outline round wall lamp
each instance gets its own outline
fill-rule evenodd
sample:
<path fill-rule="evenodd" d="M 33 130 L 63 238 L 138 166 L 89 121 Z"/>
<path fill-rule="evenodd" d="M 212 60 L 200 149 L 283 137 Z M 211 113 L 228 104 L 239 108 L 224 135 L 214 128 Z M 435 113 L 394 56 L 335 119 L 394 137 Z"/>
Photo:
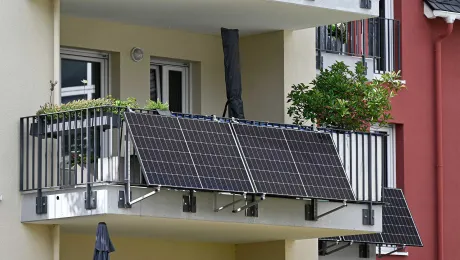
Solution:
<path fill-rule="evenodd" d="M 144 54 L 143 50 L 137 47 L 134 47 L 131 51 L 131 57 L 133 61 L 138 62 L 142 60 L 144 55 Z"/>

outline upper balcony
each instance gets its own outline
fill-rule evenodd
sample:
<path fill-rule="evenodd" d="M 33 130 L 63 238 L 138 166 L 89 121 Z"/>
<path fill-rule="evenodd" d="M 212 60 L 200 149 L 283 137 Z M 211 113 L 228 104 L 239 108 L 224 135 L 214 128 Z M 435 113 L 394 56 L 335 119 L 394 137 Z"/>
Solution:
<path fill-rule="evenodd" d="M 148 160 L 174 161 L 182 174 L 185 170 L 180 154 L 181 147 L 174 143 L 168 158 L 165 152 L 158 151 L 146 158 L 139 149 L 149 149 L 150 145 L 143 148 L 134 132 L 151 128 L 138 122 L 127 122 L 124 107 L 96 107 L 82 110 L 70 111 L 20 118 L 20 189 L 23 193 L 21 218 L 23 222 L 29 222 L 78 226 L 104 217 L 123 224 L 119 228 L 138 228 L 136 216 L 140 216 L 159 232 L 166 232 L 171 225 L 184 226 L 184 233 L 196 231 L 187 227 L 190 220 L 210 236 L 217 236 L 219 230 L 226 233 L 226 237 L 238 242 L 261 241 L 284 239 L 298 239 L 377 232 L 381 232 L 381 190 L 385 164 L 382 159 L 387 148 L 384 134 L 345 132 L 329 129 L 314 129 L 306 127 L 241 120 L 237 122 L 222 118 L 173 113 L 165 116 L 155 115 L 158 111 L 135 110 L 132 114 L 218 124 L 225 125 L 243 125 L 276 131 L 293 131 L 317 134 L 330 133 L 338 161 L 343 161 L 345 186 L 341 186 L 333 173 L 321 168 L 333 162 L 329 159 L 318 165 L 313 179 L 308 183 L 314 183 L 312 192 L 326 195 L 290 196 L 285 191 L 271 192 L 227 192 L 234 189 L 203 189 L 172 185 L 163 187 L 155 186 L 149 176 Z M 281 176 L 289 167 L 290 159 L 278 158 L 273 165 L 285 165 L 277 170 L 249 163 L 242 139 L 237 139 L 236 143 L 246 169 L 260 169 Z M 192 165 L 199 168 L 203 165 L 209 165 L 206 174 L 216 174 L 224 176 L 235 169 L 232 162 L 223 165 L 196 156 Z M 270 138 L 270 131 L 261 136 L 247 139 L 249 146 L 264 147 L 258 138 Z M 211 147 L 213 141 L 204 137 L 206 133 L 197 130 L 197 139 Z M 165 132 L 154 132 L 163 139 L 175 130 L 171 128 Z M 373 210 L 375 216 L 372 220 L 362 215 L 365 210 Z M 277 185 L 291 180 L 276 181 L 273 175 L 267 185 Z M 264 156 L 262 147 L 251 151 L 253 156 Z M 352 199 L 343 199 L 345 188 L 354 194 Z M 191 176 L 185 175 L 176 180 L 192 181 Z M 193 142 L 189 140 L 184 142 L 191 152 Z M 221 152 L 202 146 L 216 156 Z M 244 182 L 244 175 L 235 178 L 235 182 Z M 340 209 L 340 215 L 333 212 Z M 252 230 L 254 235 L 246 236 Z M 226 173 L 218 172 L 225 168 Z M 169 167 L 167 171 L 176 171 Z M 217 183 L 209 185 L 219 185 L 219 177 Z"/>
<path fill-rule="evenodd" d="M 323 26 L 317 27 L 316 32 L 317 69 L 329 67 L 338 60 L 345 62 L 348 66 L 353 67 L 355 63 L 364 61 L 368 69 L 368 78 L 373 78 L 382 73 L 393 71 L 399 71 L 401 68 L 401 39 L 400 22 L 396 20 L 380 17 L 372 18 L 341 23 L 336 23 Z"/>
<path fill-rule="evenodd" d="M 62 12 L 67 15 L 97 18 L 171 29 L 176 29 L 198 33 L 214 34 L 219 33 L 221 27 L 232 28 L 238 28 L 242 34 L 253 34 L 276 30 L 296 30 L 315 27 L 320 25 L 368 18 L 378 16 L 378 0 L 268 0 L 202 0 L 198 1 L 176 0 L 143 1 L 139 0 L 123 1 L 119 0 L 115 1 L 99 0 L 89 1 L 67 0 L 61 0 Z"/>

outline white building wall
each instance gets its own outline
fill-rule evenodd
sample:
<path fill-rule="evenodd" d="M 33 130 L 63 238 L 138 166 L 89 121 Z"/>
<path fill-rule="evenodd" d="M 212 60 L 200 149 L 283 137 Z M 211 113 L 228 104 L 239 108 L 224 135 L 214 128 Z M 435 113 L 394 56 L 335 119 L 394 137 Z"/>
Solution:
<path fill-rule="evenodd" d="M 49 83 L 53 78 L 53 61 L 54 57 L 53 46 L 53 1 L 47 0 L 5 0 L 0 2 L 0 88 L 3 92 L 0 96 L 0 102 L 2 110 L 0 117 L 0 163 L 1 167 L 0 178 L 0 217 L 0 259 L 25 259 L 48 260 L 53 259 L 53 248 L 52 233 L 49 226 L 41 226 L 25 225 L 20 222 L 21 208 L 21 197 L 19 191 L 19 117 L 34 114 L 38 107 L 50 99 Z"/>

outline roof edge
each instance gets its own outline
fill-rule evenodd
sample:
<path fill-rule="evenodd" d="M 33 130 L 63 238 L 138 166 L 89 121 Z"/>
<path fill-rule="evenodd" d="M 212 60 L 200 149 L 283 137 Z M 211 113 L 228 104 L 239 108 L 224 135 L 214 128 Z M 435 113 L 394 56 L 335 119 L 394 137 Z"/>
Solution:
<path fill-rule="evenodd" d="M 433 10 L 425 1 L 424 4 L 424 12 L 425 16 L 429 19 L 441 18 L 445 19 L 447 23 L 452 23 L 456 20 L 460 20 L 460 13 L 446 11 L 438 10 Z"/>

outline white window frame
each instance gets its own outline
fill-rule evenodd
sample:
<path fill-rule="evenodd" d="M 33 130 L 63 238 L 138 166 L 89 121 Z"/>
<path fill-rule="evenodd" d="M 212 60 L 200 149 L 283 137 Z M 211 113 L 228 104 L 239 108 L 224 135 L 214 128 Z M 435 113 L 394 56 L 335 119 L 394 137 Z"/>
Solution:
<path fill-rule="evenodd" d="M 109 83 L 109 61 L 110 55 L 107 53 L 95 51 L 84 50 L 61 47 L 60 53 L 61 59 L 66 59 L 84 61 L 97 62 L 101 64 L 101 72 L 100 78 L 101 80 L 100 87 L 101 97 L 107 96 L 110 92 Z M 92 99 L 93 95 L 95 92 L 95 85 L 92 84 L 91 79 L 91 72 L 90 68 L 91 64 L 88 64 L 87 85 L 64 88 L 60 85 L 61 98 L 59 98 L 59 103 L 61 103 L 61 99 L 62 97 L 78 95 L 87 95 L 87 99 Z M 62 82 L 61 74 L 60 76 L 60 81 Z"/>
<path fill-rule="evenodd" d="M 395 125 L 390 125 L 386 126 L 375 126 L 371 127 L 371 131 L 374 132 L 382 132 L 387 134 L 387 140 L 388 144 L 387 149 L 387 153 L 388 167 L 387 171 L 388 187 L 391 188 L 396 188 L 396 134 Z"/>
<path fill-rule="evenodd" d="M 169 88 L 166 86 L 169 86 L 169 71 L 178 71 L 182 72 L 183 77 L 182 78 L 182 113 L 191 113 L 192 101 L 192 97 L 191 74 L 190 72 L 191 64 L 187 62 L 164 60 L 152 58 L 151 60 L 150 69 L 156 69 L 156 78 L 159 79 L 159 74 L 160 66 L 162 69 L 161 82 L 157 82 L 157 88 L 158 96 L 162 102 L 169 102 Z"/>

